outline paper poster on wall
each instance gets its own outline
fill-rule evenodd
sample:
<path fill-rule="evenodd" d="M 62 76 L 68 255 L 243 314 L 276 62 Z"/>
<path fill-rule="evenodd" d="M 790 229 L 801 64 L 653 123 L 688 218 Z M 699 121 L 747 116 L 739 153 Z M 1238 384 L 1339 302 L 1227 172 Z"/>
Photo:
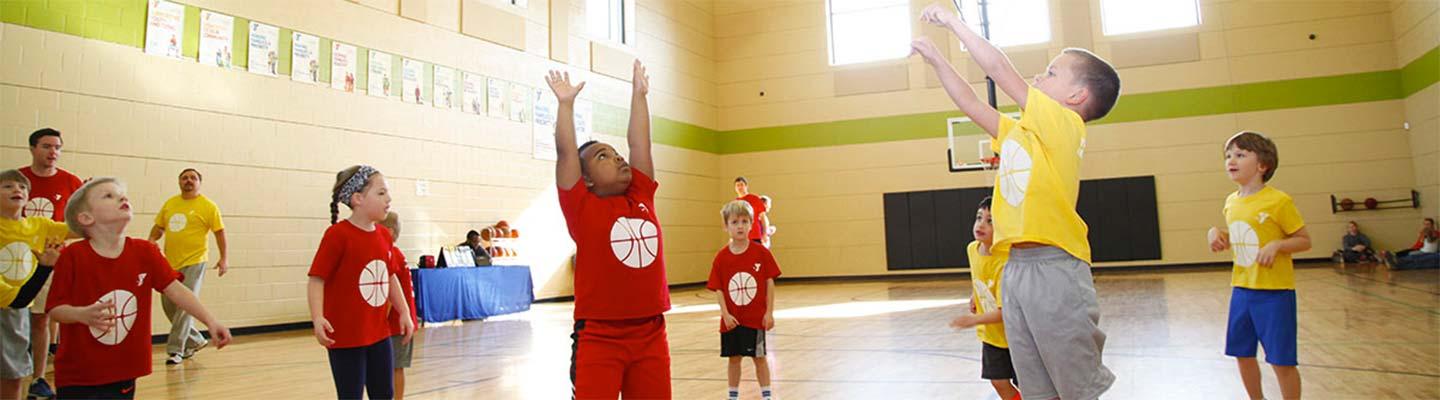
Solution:
<path fill-rule="evenodd" d="M 331 87 L 338 90 L 342 90 L 346 92 L 354 92 L 356 79 L 358 59 L 357 58 L 357 48 L 354 46 L 333 41 L 332 50 Z"/>
<path fill-rule="evenodd" d="M 279 53 L 279 28 L 272 26 L 251 21 L 249 26 L 248 65 L 249 72 L 271 76 L 278 76 Z"/>
<path fill-rule="evenodd" d="M 456 93 L 454 87 L 455 79 L 454 70 L 450 68 L 436 65 L 433 72 L 434 83 L 432 93 L 433 99 L 433 103 L 437 108 L 448 109 L 455 108 Z"/>
<path fill-rule="evenodd" d="M 369 55 L 368 87 L 367 92 L 370 96 L 381 97 L 390 97 L 389 92 L 391 87 L 392 71 L 392 56 L 386 53 L 370 50 Z"/>
<path fill-rule="evenodd" d="M 319 56 L 319 37 L 298 32 L 294 32 L 292 36 L 292 61 L 291 76 L 294 81 L 314 84 L 318 82 L 320 65 Z"/>
<path fill-rule="evenodd" d="M 492 78 L 487 80 L 486 92 L 487 96 L 488 116 L 496 118 L 508 118 L 507 109 L 509 104 L 505 99 L 508 86 L 507 82 L 497 79 Z"/>
<path fill-rule="evenodd" d="M 185 10 L 183 5 L 162 0 L 149 0 L 148 7 L 145 49 L 145 53 L 158 56 L 177 58 L 182 57 L 184 17 Z"/>
<path fill-rule="evenodd" d="M 528 107 L 527 103 L 529 99 L 531 88 L 520 84 L 512 82 L 509 87 L 508 96 L 509 103 L 508 112 L 508 118 L 512 121 L 525 123 Z"/>
<path fill-rule="evenodd" d="M 485 77 L 467 72 L 463 74 L 463 90 L 464 94 L 462 108 L 467 112 L 479 115 L 486 115 Z"/>
<path fill-rule="evenodd" d="M 424 63 L 416 60 L 405 58 L 402 61 L 402 101 L 412 104 L 418 104 L 423 105 L 427 103 L 423 97 L 421 86 L 423 81 L 423 73 Z"/>
<path fill-rule="evenodd" d="M 574 119 L 577 144 L 584 143 L 591 140 L 593 129 L 593 103 L 585 100 L 581 100 L 577 99 L 575 103 Z"/>
<path fill-rule="evenodd" d="M 234 18 L 228 15 L 202 10 L 200 16 L 200 34 L 199 53 L 198 57 L 201 64 L 225 68 L 230 68 L 232 64 L 232 48 L 234 29 Z"/>
<path fill-rule="evenodd" d="M 534 123 L 532 128 L 533 136 L 533 158 L 540 160 L 557 160 L 554 134 L 558 109 L 558 100 L 550 93 L 545 90 L 535 90 L 533 95 L 534 113 Z"/>

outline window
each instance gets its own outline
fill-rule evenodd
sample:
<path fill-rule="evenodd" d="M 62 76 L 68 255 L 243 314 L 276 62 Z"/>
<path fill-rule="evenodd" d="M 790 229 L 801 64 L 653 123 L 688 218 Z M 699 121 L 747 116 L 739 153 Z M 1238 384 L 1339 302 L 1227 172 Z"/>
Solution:
<path fill-rule="evenodd" d="M 589 36 L 600 41 L 606 41 L 621 44 L 627 44 L 631 41 L 626 36 L 625 24 L 626 4 L 625 0 L 586 0 L 587 27 Z"/>
<path fill-rule="evenodd" d="M 1101 0 L 1102 22 L 1104 35 L 1114 35 L 1177 28 L 1195 26 L 1200 23 L 1200 14 L 1197 0 Z"/>
<path fill-rule="evenodd" d="M 909 55 L 911 36 L 911 16 L 909 0 L 828 0 L 828 15 L 831 65 L 841 65 L 889 59 L 903 59 Z"/>
<path fill-rule="evenodd" d="M 990 42 L 998 47 L 1002 47 L 1041 43 L 1048 43 L 1051 39 L 1051 26 L 1047 0 L 986 0 L 990 31 Z M 981 33 L 981 16 L 979 4 L 980 0 L 962 0 L 963 14 L 965 21 L 975 33 Z"/>

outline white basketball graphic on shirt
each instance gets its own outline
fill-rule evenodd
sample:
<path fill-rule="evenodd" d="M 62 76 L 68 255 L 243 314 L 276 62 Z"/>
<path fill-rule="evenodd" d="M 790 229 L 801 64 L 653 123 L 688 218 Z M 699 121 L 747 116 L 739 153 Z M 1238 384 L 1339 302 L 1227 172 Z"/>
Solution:
<path fill-rule="evenodd" d="M 9 281 L 18 282 L 29 276 L 34 264 L 34 256 L 29 246 L 23 242 L 13 242 L 0 249 L 0 276 Z"/>
<path fill-rule="evenodd" d="M 658 228 L 648 220 L 622 217 L 615 221 L 610 234 L 611 246 L 617 259 L 630 268 L 645 268 L 652 264 L 657 257 L 658 247 Z"/>
<path fill-rule="evenodd" d="M 48 198 L 40 197 L 36 197 L 29 200 L 26 205 L 22 208 L 22 217 L 40 216 L 49 218 L 53 216 L 54 212 L 54 205 Z"/>
<path fill-rule="evenodd" d="M 1030 179 L 1033 162 L 1029 154 L 1019 143 L 1012 139 L 1008 139 L 1003 143 L 1001 151 L 1001 159 L 997 174 L 1001 195 L 1011 207 L 1018 207 L 1024 200 Z"/>
<path fill-rule="evenodd" d="M 1247 222 L 1241 221 L 1236 221 L 1229 226 L 1231 247 L 1234 255 L 1234 261 L 1237 265 L 1244 266 L 1253 266 L 1256 260 L 1260 246 L 1258 237 L 1256 232 Z"/>
<path fill-rule="evenodd" d="M 169 219 L 168 224 L 170 232 L 179 232 L 185 228 L 188 222 L 188 218 L 186 214 L 182 213 L 175 213 Z"/>
<path fill-rule="evenodd" d="M 131 292 L 122 289 L 118 289 L 108 293 L 100 298 L 97 302 L 110 302 L 114 325 L 106 330 L 94 327 L 89 327 L 91 335 L 99 342 L 106 345 L 116 345 L 124 341 L 135 323 L 138 308 L 137 299 Z"/>
<path fill-rule="evenodd" d="M 379 307 L 385 304 L 388 299 L 389 285 L 389 273 L 387 263 L 378 259 L 370 262 L 360 274 L 358 285 L 362 298 L 369 304 L 374 307 Z"/>
<path fill-rule="evenodd" d="M 990 285 L 979 279 L 973 279 L 973 289 L 980 304 L 978 304 L 977 311 L 981 313 L 992 311 L 998 309 L 998 302 L 995 298 L 990 290 Z"/>
<path fill-rule="evenodd" d="M 753 300 L 757 293 L 757 283 L 755 279 L 751 274 L 744 272 L 739 272 L 732 276 L 727 287 L 728 294 L 733 303 L 739 306 L 743 306 L 747 305 Z"/>

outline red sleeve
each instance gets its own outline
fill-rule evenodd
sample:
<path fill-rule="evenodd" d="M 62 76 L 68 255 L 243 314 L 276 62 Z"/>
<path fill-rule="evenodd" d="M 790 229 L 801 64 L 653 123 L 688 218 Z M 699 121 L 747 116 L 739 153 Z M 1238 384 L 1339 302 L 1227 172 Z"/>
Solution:
<path fill-rule="evenodd" d="M 45 313 L 61 305 L 72 305 L 72 290 L 74 279 L 74 270 L 77 264 L 75 258 L 76 250 L 76 245 L 66 246 L 53 269 L 50 283 L 51 287 L 45 305 Z M 78 245 L 89 245 L 82 241 Z"/>
<path fill-rule="evenodd" d="M 392 247 L 392 260 L 390 264 L 392 265 L 392 273 L 396 275 L 400 284 L 409 309 L 412 321 L 418 326 L 419 322 L 415 302 L 413 284 L 413 280 L 411 272 L 407 266 L 405 256 L 398 247 Z"/>
<path fill-rule="evenodd" d="M 578 225 L 581 220 L 580 216 L 584 201 L 589 192 L 582 179 L 568 190 L 557 188 L 560 208 L 565 219 L 572 239 L 578 238 Z"/>
<path fill-rule="evenodd" d="M 153 290 L 163 292 L 166 288 L 177 280 L 181 276 L 180 272 L 172 268 L 166 259 L 156 245 L 148 241 L 137 239 L 132 239 L 131 244 L 136 244 L 141 247 L 143 252 L 141 259 L 145 264 L 143 270 L 147 270 L 151 277 L 150 283 Z"/>
<path fill-rule="evenodd" d="M 632 168 L 632 180 L 627 193 L 633 197 L 653 203 L 658 187 L 658 183 L 651 177 L 645 174 L 638 169 Z"/>
<path fill-rule="evenodd" d="M 78 190 L 79 187 L 83 186 L 83 181 L 77 176 L 73 174 L 69 174 L 70 182 L 71 180 L 70 192 L 73 194 L 74 191 Z"/>
<path fill-rule="evenodd" d="M 314 257 L 308 276 L 316 277 L 327 280 L 338 266 L 343 255 L 345 238 L 332 225 L 332 229 L 328 229 L 324 235 Z"/>
<path fill-rule="evenodd" d="M 751 204 L 753 211 L 756 215 L 758 220 L 761 214 L 768 212 L 768 208 L 766 207 L 762 198 L 757 195 L 753 194 L 746 195 L 746 200 Z"/>
<path fill-rule="evenodd" d="M 723 283 L 720 275 L 722 254 L 717 253 L 716 257 L 712 262 L 712 269 L 708 278 L 706 287 L 708 290 L 717 291 L 723 290 Z M 723 248 L 722 251 L 726 251 Z"/>
<path fill-rule="evenodd" d="M 781 271 L 771 252 L 767 250 L 761 254 L 762 274 L 768 279 L 773 279 L 781 276 Z"/>

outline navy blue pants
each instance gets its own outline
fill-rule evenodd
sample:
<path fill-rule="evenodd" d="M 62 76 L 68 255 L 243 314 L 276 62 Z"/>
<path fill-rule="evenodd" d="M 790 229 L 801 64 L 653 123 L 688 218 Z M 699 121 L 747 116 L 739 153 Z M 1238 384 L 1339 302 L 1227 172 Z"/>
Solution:
<path fill-rule="evenodd" d="M 387 338 L 369 346 L 353 348 L 332 349 L 328 350 L 331 369 L 339 399 L 362 399 L 368 389 L 369 399 L 390 399 L 394 398 L 393 375 L 393 361 L 391 340 Z"/>

